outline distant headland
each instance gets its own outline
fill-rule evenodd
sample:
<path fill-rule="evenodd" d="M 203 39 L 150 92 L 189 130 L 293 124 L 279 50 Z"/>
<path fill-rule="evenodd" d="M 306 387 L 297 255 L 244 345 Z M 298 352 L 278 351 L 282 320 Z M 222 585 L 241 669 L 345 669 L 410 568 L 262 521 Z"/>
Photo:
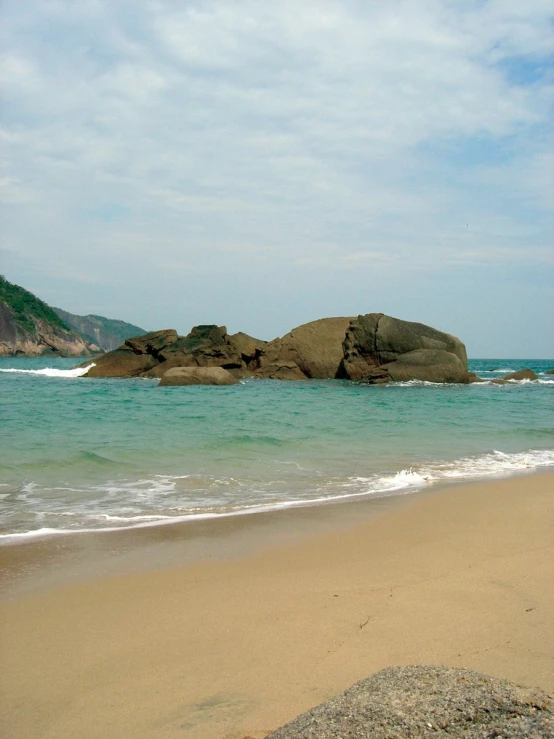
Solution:
<path fill-rule="evenodd" d="M 78 316 L 50 306 L 27 290 L 10 282 L 0 275 L 0 356 L 19 356 L 23 357 L 48 356 L 76 357 L 89 356 L 114 349 L 129 337 L 145 334 L 145 330 L 137 326 L 118 320 L 111 319 L 96 315 Z"/>

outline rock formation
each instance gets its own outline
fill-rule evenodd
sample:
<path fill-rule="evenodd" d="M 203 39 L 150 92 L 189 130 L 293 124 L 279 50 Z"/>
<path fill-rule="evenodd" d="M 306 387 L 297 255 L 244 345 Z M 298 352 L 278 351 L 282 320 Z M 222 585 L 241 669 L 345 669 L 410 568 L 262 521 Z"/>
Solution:
<path fill-rule="evenodd" d="M 444 667 L 411 666 L 385 669 L 368 678 L 357 683 L 343 693 L 301 715 L 288 724 L 269 734 L 268 739 L 401 739 L 420 739 L 424 737 L 444 737 L 450 739 L 481 739 L 485 737 L 501 737 L 505 739 L 554 738 L 554 703 L 551 696 L 539 689 L 522 687 L 506 681 L 463 669 L 451 669 Z"/>
<path fill-rule="evenodd" d="M 221 367 L 175 367 L 166 371 L 160 379 L 159 386 L 211 385 L 234 385 L 240 382 L 229 372 Z"/>
<path fill-rule="evenodd" d="M 129 377 L 134 376 L 163 377 L 168 370 L 178 367 L 221 367 L 237 377 L 252 376 L 260 378 L 293 380 L 342 378 L 374 384 L 413 379 L 434 382 L 468 383 L 469 379 L 465 347 L 459 339 L 422 324 L 408 322 L 374 313 L 354 318 L 331 318 L 318 320 L 299 326 L 284 336 L 267 343 L 253 338 L 243 333 L 228 335 L 225 326 L 207 325 L 195 326 L 186 337 L 179 337 L 174 330 L 164 330 L 129 339 L 119 348 L 95 360 L 96 366 L 89 371 L 87 377 Z"/>

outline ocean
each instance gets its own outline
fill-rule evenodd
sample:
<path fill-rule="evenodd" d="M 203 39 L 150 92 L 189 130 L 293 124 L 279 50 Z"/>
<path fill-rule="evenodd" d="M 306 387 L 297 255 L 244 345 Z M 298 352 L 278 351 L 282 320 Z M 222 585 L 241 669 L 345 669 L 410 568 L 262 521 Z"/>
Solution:
<path fill-rule="evenodd" d="M 330 501 L 408 494 L 431 485 L 493 478 L 554 466 L 554 376 L 543 373 L 554 366 L 554 360 L 470 359 L 470 369 L 488 380 L 527 366 L 535 370 L 540 380 L 495 385 L 490 382 L 465 386 L 409 382 L 378 386 L 364 386 L 346 381 L 289 382 L 251 379 L 230 387 L 157 387 L 157 379 L 85 379 L 70 369 L 76 360 L 43 358 L 4 358 L 0 360 L 0 544 L 80 532 L 151 526 L 179 521 L 315 504 Z"/>

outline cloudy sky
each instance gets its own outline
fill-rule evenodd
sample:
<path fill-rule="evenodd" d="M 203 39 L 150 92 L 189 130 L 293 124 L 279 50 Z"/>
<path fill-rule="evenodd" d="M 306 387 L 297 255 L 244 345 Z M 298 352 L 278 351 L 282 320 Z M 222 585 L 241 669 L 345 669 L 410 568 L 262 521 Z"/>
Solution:
<path fill-rule="evenodd" d="M 269 339 L 314 318 L 377 311 L 430 324 L 462 337 L 471 356 L 554 356 L 553 222 L 554 162 L 552 134 L 553 68 L 551 0 L 198 0 L 3 0 L 0 11 L 3 39 L 3 99 L 0 136 L 3 158 L 0 272 L 52 304 L 78 314 L 99 313 L 153 329 L 173 327 L 184 334 L 197 323 L 216 323 Z"/>

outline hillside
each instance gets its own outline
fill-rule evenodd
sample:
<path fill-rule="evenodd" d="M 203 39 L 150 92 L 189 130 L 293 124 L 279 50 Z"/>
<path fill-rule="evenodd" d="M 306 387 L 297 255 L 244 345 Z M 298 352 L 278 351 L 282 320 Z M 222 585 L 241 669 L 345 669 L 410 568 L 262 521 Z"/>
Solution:
<path fill-rule="evenodd" d="M 146 333 L 141 328 L 120 321 L 96 316 L 75 316 L 62 310 L 53 308 L 27 290 L 8 281 L 4 276 L 0 275 L 0 356 L 39 356 L 43 355 L 76 357 L 93 355 L 119 346 L 126 338 Z"/>
<path fill-rule="evenodd" d="M 54 308 L 55 314 L 66 324 L 86 340 L 100 347 L 102 351 L 112 351 L 124 343 L 127 338 L 143 335 L 147 333 L 144 329 L 117 319 L 111 319 L 101 316 L 92 314 L 84 316 L 75 315 L 58 308 Z"/>

